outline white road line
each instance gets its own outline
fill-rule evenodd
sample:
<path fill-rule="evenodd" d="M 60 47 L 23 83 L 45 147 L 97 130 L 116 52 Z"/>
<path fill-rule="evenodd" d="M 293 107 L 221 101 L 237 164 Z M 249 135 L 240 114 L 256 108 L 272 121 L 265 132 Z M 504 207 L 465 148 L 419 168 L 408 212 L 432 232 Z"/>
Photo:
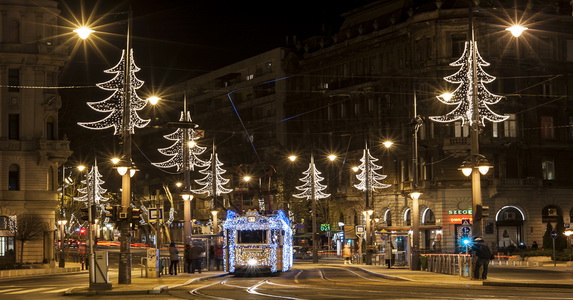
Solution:
<path fill-rule="evenodd" d="M 9 292 L 13 291 L 17 291 L 22 289 L 24 288 L 10 288 L 12 289 L 8 289 L 0 290 L 0 294 Z"/>
<path fill-rule="evenodd" d="M 61 289 L 57 289 L 43 292 L 46 293 L 57 293 L 64 292 L 70 288 L 63 288 Z"/>
<path fill-rule="evenodd" d="M 26 289 L 18 291 L 5 293 L 6 294 L 23 294 L 28 293 L 37 292 L 50 289 L 51 288 L 44 287 L 44 288 Z"/>

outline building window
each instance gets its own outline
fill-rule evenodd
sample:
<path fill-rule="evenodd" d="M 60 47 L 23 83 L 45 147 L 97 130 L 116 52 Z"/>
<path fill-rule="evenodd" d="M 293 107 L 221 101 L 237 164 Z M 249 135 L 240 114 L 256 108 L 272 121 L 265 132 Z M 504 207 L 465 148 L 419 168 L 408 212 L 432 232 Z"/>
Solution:
<path fill-rule="evenodd" d="M 411 226 L 411 209 L 409 208 L 405 211 L 404 216 L 404 225 L 407 226 Z"/>
<path fill-rule="evenodd" d="M 454 136 L 457 137 L 465 137 L 469 136 L 469 126 L 462 126 L 462 123 L 460 122 L 454 122 Z"/>
<path fill-rule="evenodd" d="M 14 20 L 6 20 L 5 27 L 4 25 L 3 32 L 3 42 L 6 43 L 19 43 L 20 28 L 19 23 L 18 21 Z"/>
<path fill-rule="evenodd" d="M 8 84 L 9 86 L 8 91 L 11 92 L 19 92 L 19 90 L 18 86 L 20 86 L 20 70 L 18 69 L 9 69 L 8 72 Z"/>
<path fill-rule="evenodd" d="M 8 179 L 8 190 L 20 190 L 19 182 L 20 170 L 19 166 L 15 164 L 13 164 L 9 166 Z"/>
<path fill-rule="evenodd" d="M 11 140 L 18 140 L 20 139 L 19 135 L 20 131 L 20 123 L 19 114 L 9 114 L 8 119 L 8 138 Z"/>
<path fill-rule="evenodd" d="M 0 257 L 11 256 L 15 256 L 14 237 L 10 236 L 0 236 Z"/>
<path fill-rule="evenodd" d="M 389 208 L 384 214 L 384 222 L 385 222 L 387 226 L 392 226 L 392 220 L 391 211 Z"/>
<path fill-rule="evenodd" d="M 515 114 L 509 114 L 509 118 L 508 119 L 504 121 L 504 136 L 507 137 L 517 137 L 516 118 Z"/>
<path fill-rule="evenodd" d="M 465 48 L 465 43 L 467 39 L 465 34 L 453 34 L 451 37 L 452 47 L 451 52 L 452 50 L 452 57 L 458 58 L 462 55 Z"/>
<path fill-rule="evenodd" d="M 10 218 L 6 216 L 0 216 L 0 230 L 9 230 Z"/>
<path fill-rule="evenodd" d="M 54 121 L 52 117 L 50 117 L 47 119 L 46 126 L 46 139 L 49 140 L 55 140 L 55 126 Z"/>
<path fill-rule="evenodd" d="M 555 180 L 555 174 L 554 163 L 553 159 L 544 159 L 542 162 L 542 171 L 543 179 L 546 180 Z"/>
<path fill-rule="evenodd" d="M 549 116 L 541 116 L 540 124 L 541 132 L 541 138 L 544 139 L 553 139 L 554 137 L 553 117 Z"/>

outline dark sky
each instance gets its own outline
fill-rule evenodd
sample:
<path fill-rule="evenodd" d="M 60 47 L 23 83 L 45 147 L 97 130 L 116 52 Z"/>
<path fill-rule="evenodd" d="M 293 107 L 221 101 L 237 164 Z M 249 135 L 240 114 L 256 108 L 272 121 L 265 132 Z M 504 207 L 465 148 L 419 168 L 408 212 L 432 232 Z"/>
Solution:
<path fill-rule="evenodd" d="M 304 0 L 241 1 L 219 0 L 132 0 L 133 22 L 132 38 L 136 64 L 142 69 L 135 75 L 146 83 L 138 93 L 142 98 L 148 96 L 150 91 L 161 93 L 165 88 L 195 76 L 230 64 L 281 46 L 286 46 L 286 36 L 296 36 L 300 40 L 322 33 L 323 27 L 328 32 L 335 32 L 342 21 L 339 14 L 374 0 Z M 109 96 L 109 92 L 96 88 L 95 84 L 111 79 L 111 75 L 102 72 L 118 63 L 126 38 L 127 1 L 109 0 L 59 0 L 63 19 L 62 33 L 71 32 L 75 20 L 88 20 L 98 26 L 94 38 L 90 38 L 90 42 L 81 42 L 73 33 L 62 36 L 70 48 L 71 57 L 62 73 L 60 86 L 88 86 L 84 89 L 60 89 L 63 103 L 60 112 L 60 130 L 71 142 L 71 147 L 74 152 L 73 160 L 84 162 L 94 155 L 101 156 L 120 152 L 112 129 L 91 131 L 77 126 L 78 121 L 94 121 L 104 116 L 90 109 L 85 102 L 100 101 Z"/>
<path fill-rule="evenodd" d="M 343 1 L 313 0 L 234 1 L 226 0 L 132 0 L 133 22 L 132 36 L 136 62 L 143 70 L 138 74 L 155 89 L 185 80 L 191 77 L 229 64 L 286 44 L 286 36 L 296 36 L 300 40 L 320 33 L 324 27 L 328 33 L 336 30 L 342 20 L 339 14 L 373 0 L 349 0 Z M 119 58 L 120 52 L 125 46 L 125 14 L 118 14 L 126 11 L 128 1 L 106 0 L 102 1 L 84 0 L 60 0 L 63 15 L 66 19 L 81 18 L 79 13 L 83 11 L 84 20 L 91 16 L 92 20 L 99 19 L 98 25 L 110 24 L 98 30 L 98 46 L 105 54 L 105 58 L 97 55 L 93 49 L 87 49 L 87 56 L 82 52 L 76 52 L 67 71 L 71 69 L 74 75 L 64 74 L 64 80 L 75 81 L 85 80 L 89 82 L 97 79 L 103 70 L 114 65 Z M 77 74 L 76 66 L 80 68 L 89 62 L 90 66 L 84 66 L 83 74 L 87 73 L 85 79 Z M 105 35 L 114 31 L 115 36 Z"/>

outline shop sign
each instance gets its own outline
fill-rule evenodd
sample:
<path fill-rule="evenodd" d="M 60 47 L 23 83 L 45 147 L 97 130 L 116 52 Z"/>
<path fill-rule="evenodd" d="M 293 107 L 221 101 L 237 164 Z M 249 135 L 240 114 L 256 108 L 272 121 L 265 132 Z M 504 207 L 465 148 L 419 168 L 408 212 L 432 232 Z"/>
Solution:
<path fill-rule="evenodd" d="M 448 214 L 451 215 L 472 215 L 472 209 L 466 209 L 462 210 L 448 210 Z"/>

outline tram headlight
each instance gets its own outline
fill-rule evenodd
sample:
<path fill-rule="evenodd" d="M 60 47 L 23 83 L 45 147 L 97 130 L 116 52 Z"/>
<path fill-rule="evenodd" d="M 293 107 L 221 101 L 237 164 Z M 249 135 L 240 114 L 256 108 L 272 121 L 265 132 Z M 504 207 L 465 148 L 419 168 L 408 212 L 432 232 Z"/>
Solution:
<path fill-rule="evenodd" d="M 248 265 L 251 266 L 256 266 L 258 263 L 256 259 L 252 258 L 250 258 L 247 262 Z"/>

